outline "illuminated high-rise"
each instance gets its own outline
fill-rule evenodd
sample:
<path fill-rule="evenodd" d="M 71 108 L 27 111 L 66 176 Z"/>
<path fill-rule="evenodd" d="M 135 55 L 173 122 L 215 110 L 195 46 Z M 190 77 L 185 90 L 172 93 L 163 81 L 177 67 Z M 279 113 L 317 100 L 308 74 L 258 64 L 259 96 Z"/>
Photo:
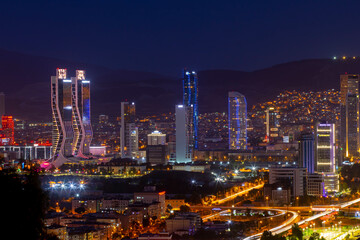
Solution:
<path fill-rule="evenodd" d="M 76 70 L 76 77 L 71 77 L 72 83 L 72 97 L 73 119 L 74 138 L 73 145 L 73 155 L 81 157 L 85 157 L 90 154 L 90 145 L 92 138 L 92 130 L 90 118 L 90 81 L 85 78 L 85 70 Z"/>
<path fill-rule="evenodd" d="M 197 149 L 198 147 L 198 119 L 199 115 L 198 108 L 198 79 L 197 75 L 195 71 L 187 71 L 185 68 L 184 72 L 183 81 L 183 105 L 192 109 L 192 113 L 188 115 L 191 119 L 188 121 L 191 125 L 193 129 L 192 130 L 193 148 Z"/>
<path fill-rule="evenodd" d="M 135 120 L 135 104 L 133 101 L 132 103 L 126 102 L 121 102 L 121 117 L 120 140 L 120 145 L 121 157 L 124 158 L 131 158 L 137 155 L 138 149 L 138 128 L 136 127 Z"/>
<path fill-rule="evenodd" d="M 229 142 L 229 149 L 236 150 L 240 150 L 238 149 L 244 150 L 246 149 L 247 139 L 247 104 L 245 96 L 237 92 L 231 91 L 228 95 L 228 120 Z"/>
<path fill-rule="evenodd" d="M 279 133 L 280 121 L 280 115 L 278 110 L 277 110 L 273 107 L 269 107 L 266 111 L 266 120 L 265 125 L 266 123 L 266 135 L 268 142 L 274 142 L 280 137 Z"/>
<path fill-rule="evenodd" d="M 317 123 L 315 126 L 315 172 L 324 175 L 324 180 L 325 190 L 329 192 L 337 192 L 339 189 L 339 181 L 337 172 L 336 167 L 335 142 L 335 124 L 329 123 Z"/>
<path fill-rule="evenodd" d="M 51 76 L 51 102 L 53 123 L 52 130 L 52 164 L 57 167 L 68 161 L 68 158 L 72 156 L 86 158 L 89 153 L 89 148 L 92 138 L 92 131 L 90 119 L 90 81 L 85 79 L 85 71 L 81 70 L 77 70 L 76 77 L 69 79 L 67 76 L 67 69 L 57 69 L 56 76 Z"/>
<path fill-rule="evenodd" d="M 340 142 L 342 157 L 350 157 L 358 155 L 360 146 L 359 142 L 360 138 L 359 129 L 359 80 L 359 74 L 345 74 L 340 76 L 341 85 L 340 88 Z"/>
<path fill-rule="evenodd" d="M 176 105 L 175 113 L 176 121 L 176 163 L 182 163 L 191 162 L 193 155 L 193 132 L 192 134 L 193 129 L 191 121 L 191 117 L 193 110 L 191 106 Z"/>

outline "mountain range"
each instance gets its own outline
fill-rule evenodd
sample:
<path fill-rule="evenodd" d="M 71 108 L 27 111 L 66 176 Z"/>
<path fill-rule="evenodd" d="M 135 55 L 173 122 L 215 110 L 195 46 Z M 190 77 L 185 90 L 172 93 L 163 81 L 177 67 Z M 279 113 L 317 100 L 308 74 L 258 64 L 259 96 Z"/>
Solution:
<path fill-rule="evenodd" d="M 182 97 L 182 83 L 181 79 L 182 69 L 179 69 L 179 77 L 168 76 L 157 73 L 129 70 L 112 69 L 94 64 L 79 63 L 53 58 L 29 55 L 0 49 L 0 92 L 6 93 L 6 114 L 22 119 L 33 121 L 51 121 L 50 94 L 50 76 L 54 75 L 56 68 L 67 68 L 70 76 L 75 75 L 75 69 L 85 69 L 87 78 L 91 81 L 91 102 L 92 116 L 95 120 L 99 114 L 106 114 L 112 117 L 120 116 L 120 101 L 136 101 L 137 112 L 142 115 L 165 112 L 174 112 L 175 105 L 181 103 Z M 360 73 L 360 59 L 347 58 L 349 59 L 310 59 L 279 64 L 271 67 L 250 72 L 235 70 L 218 69 L 214 70 L 199 70 L 199 112 L 220 112 L 227 111 L 227 91 L 238 91 L 246 96 L 249 110 L 253 104 L 271 100 L 284 90 L 313 91 L 332 89 L 340 89 L 339 75 L 345 73 Z"/>

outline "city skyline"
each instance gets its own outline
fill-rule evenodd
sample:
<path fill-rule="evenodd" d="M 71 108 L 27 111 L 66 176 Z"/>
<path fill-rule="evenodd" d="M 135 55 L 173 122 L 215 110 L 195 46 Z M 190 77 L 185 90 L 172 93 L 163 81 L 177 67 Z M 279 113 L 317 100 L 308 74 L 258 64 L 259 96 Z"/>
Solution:
<path fill-rule="evenodd" d="M 3 238 L 57 240 L 89 239 L 98 240 L 218 240 L 360 240 L 360 60 L 356 29 L 360 21 L 353 12 L 360 7 L 360 2 L 331 2 L 323 0 L 312 2 L 266 1 L 152 1 L 111 1 L 101 2 L 80 0 L 75 2 L 5 2 L 1 7 L 2 33 L 0 48 L 0 159 L 1 204 L 5 221 L 1 225 Z"/>

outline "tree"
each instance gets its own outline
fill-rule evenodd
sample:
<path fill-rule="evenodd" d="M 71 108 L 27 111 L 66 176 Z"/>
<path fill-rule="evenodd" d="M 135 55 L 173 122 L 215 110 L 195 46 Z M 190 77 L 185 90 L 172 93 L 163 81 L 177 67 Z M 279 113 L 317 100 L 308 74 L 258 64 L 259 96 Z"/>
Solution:
<path fill-rule="evenodd" d="M 75 211 L 76 213 L 81 214 L 85 212 L 87 210 L 85 208 L 81 206 L 81 207 L 76 208 Z"/>
<path fill-rule="evenodd" d="M 13 236 L 12 239 L 45 239 L 48 237 L 45 230 L 45 226 L 43 220 L 45 216 L 45 212 L 48 206 L 48 198 L 44 191 L 42 190 L 38 174 L 34 170 L 25 175 L 20 175 L 16 173 L 14 169 L 5 169 L 0 172 L 0 181 L 1 191 L 0 206 L 3 206 L 3 211 L 2 215 L 7 219 L 1 225 L 3 234 Z"/>
<path fill-rule="evenodd" d="M 309 238 L 309 240 L 320 240 L 320 234 L 316 232 L 313 232 Z"/>
<path fill-rule="evenodd" d="M 286 240 L 286 237 L 279 234 L 277 234 L 273 235 L 271 232 L 266 230 L 267 231 L 264 231 L 260 239 L 261 240 Z"/>
<path fill-rule="evenodd" d="M 303 234 L 302 230 L 299 226 L 298 224 L 294 224 L 291 229 L 292 232 L 291 237 L 291 238 L 295 238 L 299 240 L 302 240 L 303 238 Z"/>

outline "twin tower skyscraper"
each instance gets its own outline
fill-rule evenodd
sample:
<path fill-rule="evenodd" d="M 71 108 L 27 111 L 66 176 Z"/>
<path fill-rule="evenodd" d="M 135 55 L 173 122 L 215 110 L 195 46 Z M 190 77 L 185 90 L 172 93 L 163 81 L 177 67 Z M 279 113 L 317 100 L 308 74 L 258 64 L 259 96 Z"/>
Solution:
<path fill-rule="evenodd" d="M 89 155 L 89 149 L 93 134 L 91 125 L 90 112 L 90 81 L 85 78 L 85 70 L 76 70 L 76 77 L 67 78 L 67 69 L 56 69 L 56 76 L 51 76 L 51 96 L 52 118 L 52 156 L 51 163 L 56 167 L 60 166 L 71 158 L 87 159 Z"/>

